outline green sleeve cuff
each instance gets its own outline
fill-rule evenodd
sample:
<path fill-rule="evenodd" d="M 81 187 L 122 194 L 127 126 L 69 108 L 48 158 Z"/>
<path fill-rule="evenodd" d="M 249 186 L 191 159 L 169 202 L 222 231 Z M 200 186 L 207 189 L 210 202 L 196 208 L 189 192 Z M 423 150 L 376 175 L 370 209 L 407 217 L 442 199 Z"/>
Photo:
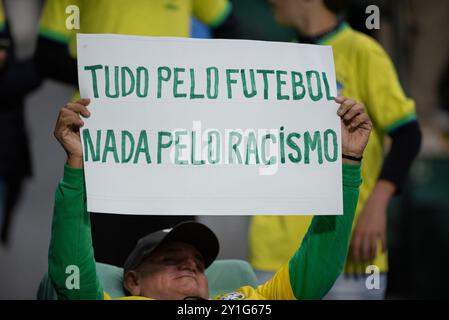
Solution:
<path fill-rule="evenodd" d="M 413 121 L 416 121 L 417 119 L 416 113 L 414 111 L 410 113 L 409 113 L 397 120 L 392 123 L 384 128 L 385 132 L 388 134 L 390 134 L 397 129 L 406 124 Z"/>
<path fill-rule="evenodd" d="M 361 176 L 361 164 L 354 165 L 352 164 L 343 164 L 343 186 L 358 188 L 360 185 L 362 181 Z"/>
<path fill-rule="evenodd" d="M 82 169 L 70 167 L 69 165 L 65 164 L 64 167 L 64 173 L 62 181 L 65 184 L 75 187 L 80 187 L 84 186 L 84 170 Z"/>

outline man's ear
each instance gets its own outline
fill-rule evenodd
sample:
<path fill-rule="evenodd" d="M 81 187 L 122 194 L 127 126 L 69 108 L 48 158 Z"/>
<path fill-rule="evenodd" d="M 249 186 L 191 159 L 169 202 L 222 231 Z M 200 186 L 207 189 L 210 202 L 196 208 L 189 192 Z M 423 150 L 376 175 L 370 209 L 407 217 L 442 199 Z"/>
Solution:
<path fill-rule="evenodd" d="M 133 270 L 129 271 L 128 270 L 124 276 L 123 284 L 125 289 L 133 296 L 140 296 L 141 292 L 140 285 L 140 276 L 138 272 Z"/>

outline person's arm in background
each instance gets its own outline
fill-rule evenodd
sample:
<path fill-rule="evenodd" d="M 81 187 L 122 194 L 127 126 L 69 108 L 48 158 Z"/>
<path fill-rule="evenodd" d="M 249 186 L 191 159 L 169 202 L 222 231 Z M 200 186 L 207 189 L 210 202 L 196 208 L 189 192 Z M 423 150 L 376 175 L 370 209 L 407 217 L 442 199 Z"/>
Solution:
<path fill-rule="evenodd" d="M 200 21 L 210 27 L 212 34 L 214 38 L 229 39 L 251 39 L 255 40 L 259 39 L 263 39 L 263 37 L 249 26 L 239 19 L 233 11 L 231 2 L 228 0 L 193 0 L 193 14 Z"/>
<path fill-rule="evenodd" d="M 390 200 L 395 194 L 399 194 L 405 185 L 412 164 L 419 152 L 421 144 L 421 132 L 416 116 L 414 103 L 404 95 L 393 65 L 387 54 L 379 47 L 377 52 L 373 53 L 366 61 L 367 65 L 365 79 L 370 79 L 366 81 L 365 95 L 372 108 L 370 108 L 370 116 L 373 120 L 374 126 L 390 137 L 392 142 L 390 150 L 386 156 L 377 182 L 364 207 L 361 212 L 356 224 L 351 242 L 350 257 L 354 262 L 368 263 L 374 259 L 380 244 L 382 252 L 386 252 L 387 246 L 386 232 L 387 222 L 387 211 Z"/>
<path fill-rule="evenodd" d="M 59 299 L 103 299 L 103 291 L 97 274 L 92 244 L 90 220 L 86 205 L 86 197 L 84 181 L 82 154 L 82 149 L 79 130 L 83 123 L 79 115 L 86 117 L 90 115 L 86 107 L 90 100 L 83 99 L 75 103 L 69 103 L 60 111 L 54 134 L 67 153 L 67 162 L 64 168 L 64 175 L 55 193 L 55 201 L 48 261 L 48 273 Z M 67 280 L 73 270 L 79 270 L 79 288 L 68 287 Z"/>
<path fill-rule="evenodd" d="M 69 44 L 74 34 L 74 30 L 67 29 L 66 22 L 67 17 L 66 12 L 67 6 L 77 4 L 77 0 L 46 0 L 42 12 L 39 24 L 39 29 L 37 45 L 35 56 L 36 62 L 43 76 L 48 78 L 77 86 L 78 82 L 77 69 L 77 61 L 70 53 Z"/>
<path fill-rule="evenodd" d="M 360 169 L 360 163 L 352 160 L 343 159 L 343 215 L 333 216 L 315 216 L 300 246 L 287 265 L 280 269 L 272 279 L 257 289 L 261 294 L 269 299 L 321 299 L 330 289 L 343 269 L 347 254 L 358 197 L 359 186 L 361 182 Z M 342 153 L 359 159 L 362 155 L 368 140 L 372 125 L 369 118 L 361 105 L 352 100 L 340 97 L 335 100 L 341 104 L 338 114 L 342 119 Z M 286 287 L 287 278 L 291 291 Z"/>
<path fill-rule="evenodd" d="M 438 82 L 438 90 L 439 104 L 443 111 L 444 110 L 447 114 L 449 111 L 449 58 L 442 73 L 441 77 Z M 449 128 L 445 128 L 448 132 Z"/>
<path fill-rule="evenodd" d="M 368 262 L 374 258 L 378 250 L 377 247 L 380 241 L 382 252 L 385 252 L 387 248 L 386 229 L 387 223 L 387 211 L 389 203 L 393 196 L 399 193 L 405 183 L 413 162 L 419 152 L 421 141 L 421 132 L 418 124 L 415 120 L 395 130 L 388 135 L 391 137 L 392 143 L 391 148 L 385 159 L 380 176 L 359 217 L 354 233 L 352 244 L 352 257 L 355 261 Z"/>
<path fill-rule="evenodd" d="M 41 82 L 41 78 L 33 59 L 26 59 L 18 62 L 15 58 L 14 42 L 11 36 L 5 13 L 1 1 L 0 4 L 0 98 L 3 102 L 1 107 L 6 107 L 12 105 L 7 102 L 11 100 L 15 102 L 23 97 L 28 93 L 38 87 Z"/>
<path fill-rule="evenodd" d="M 54 40 L 49 39 L 39 34 L 35 58 L 41 72 L 44 77 L 63 82 L 67 84 L 76 85 L 78 81 L 77 70 L 77 60 L 70 55 L 67 45 Z"/>
<path fill-rule="evenodd" d="M 0 76 L 0 99 L 5 102 L 6 102 L 10 99 L 17 99 L 17 97 L 23 97 L 30 92 L 37 88 L 41 83 L 41 78 L 37 67 L 32 59 L 28 59 L 21 61 L 8 61 L 2 69 L 2 72 Z M 7 103 L 2 103 L 3 108 Z"/>

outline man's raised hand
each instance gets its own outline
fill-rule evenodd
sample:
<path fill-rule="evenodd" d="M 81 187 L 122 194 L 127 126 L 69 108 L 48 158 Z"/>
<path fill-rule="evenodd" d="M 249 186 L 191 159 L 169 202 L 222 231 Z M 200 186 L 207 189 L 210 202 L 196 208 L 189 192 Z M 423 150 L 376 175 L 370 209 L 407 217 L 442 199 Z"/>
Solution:
<path fill-rule="evenodd" d="M 372 123 L 362 104 L 358 103 L 354 100 L 344 97 L 338 97 L 334 100 L 340 104 L 337 113 L 341 119 L 342 141 L 342 154 L 358 158 L 362 157 L 365 148 L 367 144 L 370 133 L 372 129 Z M 343 162 L 350 162 L 345 159 L 343 159 Z"/>
<path fill-rule="evenodd" d="M 84 123 L 80 116 L 86 117 L 86 118 L 90 116 L 90 112 L 88 111 L 87 106 L 91 101 L 88 99 L 81 99 L 73 103 L 68 103 L 60 110 L 54 132 L 54 135 L 67 153 L 67 164 L 72 167 L 77 168 L 83 168 L 83 153 L 80 135 L 80 129 L 84 124 Z"/>

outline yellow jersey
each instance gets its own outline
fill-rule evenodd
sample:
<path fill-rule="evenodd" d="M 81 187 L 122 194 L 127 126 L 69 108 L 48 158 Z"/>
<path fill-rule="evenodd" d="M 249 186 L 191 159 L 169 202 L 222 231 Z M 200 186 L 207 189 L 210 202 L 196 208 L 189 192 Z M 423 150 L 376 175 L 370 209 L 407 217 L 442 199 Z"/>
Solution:
<path fill-rule="evenodd" d="M 3 2 L 0 1 L 0 32 L 3 32 L 5 30 L 6 26 L 6 19 L 4 10 L 3 6 Z"/>
<path fill-rule="evenodd" d="M 67 45 L 71 56 L 76 59 L 76 33 L 102 33 L 147 36 L 161 36 L 188 37 L 190 30 L 190 19 L 192 15 L 202 22 L 211 27 L 219 26 L 228 16 L 232 10 L 231 3 L 227 0 L 135 0 L 131 1 L 123 0 L 46 0 L 39 24 L 39 36 Z M 72 28 L 72 23 L 75 18 L 79 18 L 79 29 Z M 73 102 L 80 98 L 78 90 L 72 98 Z"/>
<path fill-rule="evenodd" d="M 373 127 L 368 144 L 364 152 L 364 157 L 362 165 L 362 181 L 354 225 L 377 181 L 383 164 L 384 154 L 384 139 L 385 135 L 404 124 L 416 120 L 414 102 L 406 97 L 399 82 L 392 62 L 384 50 L 374 39 L 354 30 L 347 23 L 342 23 L 336 30 L 320 40 L 319 44 L 332 46 L 339 94 L 352 98 L 364 104 L 373 123 Z M 301 242 L 312 220 L 312 216 L 254 216 L 251 222 L 249 234 L 250 248 L 250 261 L 253 267 L 260 270 L 271 271 L 276 270 L 287 261 Z M 371 264 L 377 265 L 382 272 L 387 271 L 387 255 L 382 253 L 379 244 L 377 256 Z M 347 263 L 345 270 L 350 273 L 365 273 L 364 265 L 360 264 Z"/>
<path fill-rule="evenodd" d="M 128 0 L 46 0 L 39 24 L 39 35 L 69 45 L 71 56 L 76 57 L 76 33 L 106 33 L 147 36 L 165 36 L 188 37 L 190 32 L 190 19 L 192 15 L 202 22 L 212 27 L 219 26 L 227 17 L 231 10 L 231 4 L 226 0 Z M 79 29 L 71 29 L 71 21 L 78 17 L 80 22 Z"/>

